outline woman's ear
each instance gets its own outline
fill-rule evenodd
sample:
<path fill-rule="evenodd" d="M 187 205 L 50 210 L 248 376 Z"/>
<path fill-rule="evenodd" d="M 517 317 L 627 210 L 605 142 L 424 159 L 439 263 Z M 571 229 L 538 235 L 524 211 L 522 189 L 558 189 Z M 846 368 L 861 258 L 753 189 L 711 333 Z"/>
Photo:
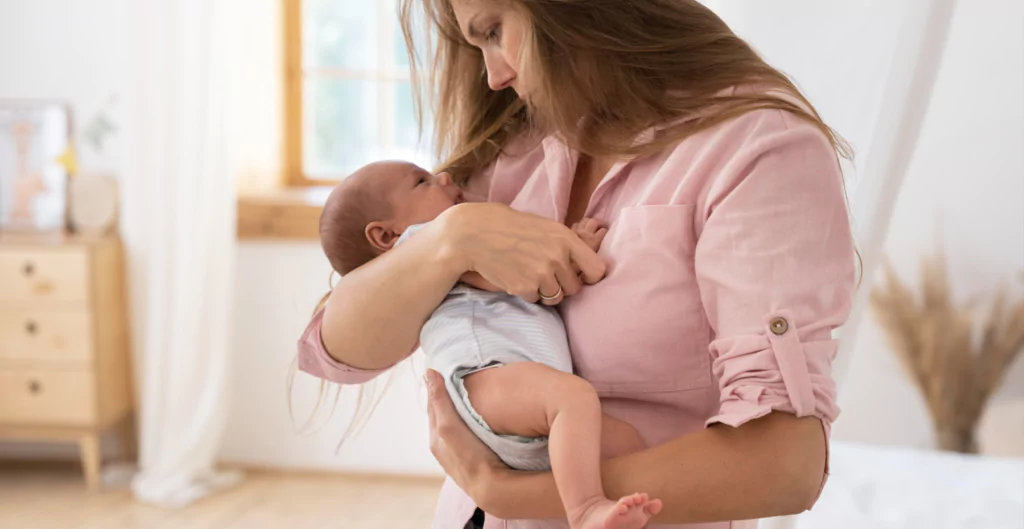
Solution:
<path fill-rule="evenodd" d="M 367 239 L 374 248 L 381 252 L 385 252 L 393 248 L 401 235 L 401 233 L 396 232 L 393 227 L 389 222 L 375 221 L 367 225 L 365 232 Z"/>

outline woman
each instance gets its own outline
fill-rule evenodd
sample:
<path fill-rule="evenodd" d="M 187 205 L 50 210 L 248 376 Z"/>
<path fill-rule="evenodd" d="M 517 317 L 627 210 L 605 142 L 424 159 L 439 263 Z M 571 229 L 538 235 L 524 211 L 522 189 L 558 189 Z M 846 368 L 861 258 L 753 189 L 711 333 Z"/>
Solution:
<path fill-rule="evenodd" d="M 826 478 L 828 429 L 838 413 L 829 366 L 837 348 L 830 332 L 846 320 L 855 283 L 855 257 L 838 158 L 844 146 L 784 76 L 766 64 L 713 13 L 692 0 L 403 0 L 403 23 L 410 41 L 414 4 L 423 6 L 437 37 L 431 72 L 436 144 L 448 160 L 443 166 L 483 201 L 454 207 L 409 242 L 340 280 L 324 309 L 313 318 L 300 351 L 300 369 L 337 383 L 363 383 L 413 351 L 422 324 L 462 275 L 476 272 L 513 295 L 558 306 L 567 326 L 576 372 L 598 389 L 605 412 L 634 425 L 651 449 L 604 462 L 604 485 L 611 498 L 641 490 L 664 501 L 658 527 L 703 522 L 716 529 L 744 526 L 735 521 L 800 512 L 812 506 Z M 446 529 L 477 526 L 484 510 L 483 527 L 565 527 L 564 516 L 551 474 L 514 472 L 504 466 L 463 426 L 435 373 L 428 373 L 433 452 L 448 474 L 433 526 Z M 599 256 L 571 245 L 568 227 L 584 216 L 602 219 L 611 227 Z"/>

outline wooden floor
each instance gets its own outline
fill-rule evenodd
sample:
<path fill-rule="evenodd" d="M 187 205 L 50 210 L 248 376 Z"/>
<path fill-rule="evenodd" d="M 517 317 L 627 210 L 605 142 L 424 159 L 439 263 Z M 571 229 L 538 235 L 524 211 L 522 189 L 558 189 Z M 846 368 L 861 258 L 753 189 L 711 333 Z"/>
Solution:
<path fill-rule="evenodd" d="M 179 511 L 167 511 L 134 503 L 126 489 L 91 494 L 85 490 L 80 473 L 73 467 L 29 465 L 7 466 L 0 464 L 0 529 L 391 529 L 410 529 L 429 528 L 441 481 L 421 479 L 362 478 L 333 475 L 297 475 L 249 471 L 241 485 Z"/>

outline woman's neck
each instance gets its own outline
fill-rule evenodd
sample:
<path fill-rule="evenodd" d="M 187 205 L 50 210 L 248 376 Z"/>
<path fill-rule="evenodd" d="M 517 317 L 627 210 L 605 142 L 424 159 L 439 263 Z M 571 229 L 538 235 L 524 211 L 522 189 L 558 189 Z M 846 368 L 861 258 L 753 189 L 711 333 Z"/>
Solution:
<path fill-rule="evenodd" d="M 581 154 L 577 164 L 570 193 L 570 198 L 566 216 L 566 224 L 570 226 L 581 219 L 585 214 L 592 195 L 601 181 L 615 163 L 616 158 L 609 156 L 601 156 L 597 157 Z"/>

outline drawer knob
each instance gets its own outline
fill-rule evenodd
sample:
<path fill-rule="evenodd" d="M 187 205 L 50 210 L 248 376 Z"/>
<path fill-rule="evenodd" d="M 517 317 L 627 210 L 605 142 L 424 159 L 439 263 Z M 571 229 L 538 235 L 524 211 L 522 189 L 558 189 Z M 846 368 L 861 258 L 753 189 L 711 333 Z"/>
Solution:
<path fill-rule="evenodd" d="M 31 380 L 28 385 L 28 389 L 31 394 L 39 394 L 42 390 L 42 385 L 39 381 L 35 380 Z"/>
<path fill-rule="evenodd" d="M 35 271 L 35 265 L 31 262 L 26 262 L 23 266 L 22 271 L 25 276 L 30 276 L 34 275 Z"/>
<path fill-rule="evenodd" d="M 54 285 L 51 281 L 47 280 L 38 280 L 35 284 L 33 289 L 33 293 L 37 295 L 49 295 L 54 289 Z"/>
<path fill-rule="evenodd" d="M 38 330 L 37 324 L 33 321 L 28 321 L 25 325 L 25 330 L 27 334 L 31 335 L 35 335 Z"/>

